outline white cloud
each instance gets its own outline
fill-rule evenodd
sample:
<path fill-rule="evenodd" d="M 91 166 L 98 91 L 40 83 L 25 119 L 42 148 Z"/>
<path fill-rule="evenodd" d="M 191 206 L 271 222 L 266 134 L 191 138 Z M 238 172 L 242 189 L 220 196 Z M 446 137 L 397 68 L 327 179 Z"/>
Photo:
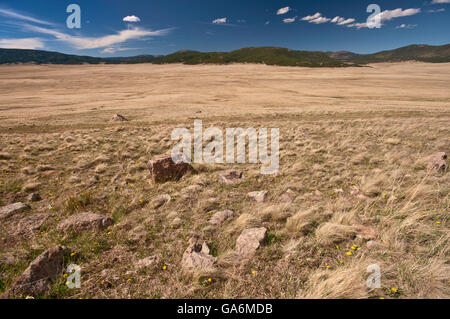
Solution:
<path fill-rule="evenodd" d="M 283 19 L 283 22 L 286 23 L 292 23 L 296 21 L 297 17 L 292 17 L 294 18 L 287 18 Z"/>
<path fill-rule="evenodd" d="M 450 0 L 433 0 L 432 3 L 433 4 L 439 4 L 446 3 L 450 3 Z"/>
<path fill-rule="evenodd" d="M 282 15 L 287 13 L 292 10 L 289 6 L 287 7 L 281 8 L 278 10 L 277 11 L 277 15 Z"/>
<path fill-rule="evenodd" d="M 104 49 L 100 52 L 102 53 L 111 54 L 113 54 L 117 52 L 125 51 L 129 50 L 133 50 L 133 48 L 121 48 L 109 47 Z"/>
<path fill-rule="evenodd" d="M 51 29 L 29 25 L 25 26 L 28 30 L 44 34 L 52 35 L 59 40 L 65 42 L 78 49 L 92 49 L 106 47 L 125 42 L 129 40 L 137 39 L 154 36 L 163 36 L 170 32 L 171 29 L 167 29 L 152 31 L 140 28 L 134 28 L 120 31 L 115 34 L 99 37 L 89 37 L 73 36 Z"/>
<path fill-rule="evenodd" d="M 331 20 L 332 23 L 336 23 L 338 25 L 345 25 L 351 23 L 352 23 L 356 20 L 352 18 L 346 19 L 342 17 L 338 16 L 337 16 Z"/>
<path fill-rule="evenodd" d="M 38 19 L 28 16 L 20 14 L 12 10 L 2 9 L 0 9 L 0 15 L 8 17 L 15 19 L 22 20 L 39 24 L 48 25 L 53 25 L 55 24 L 42 20 Z"/>
<path fill-rule="evenodd" d="M 325 17 L 320 17 L 309 21 L 309 23 L 313 23 L 318 24 L 326 23 L 326 22 L 330 21 L 330 19 Z"/>
<path fill-rule="evenodd" d="M 398 26 L 397 25 L 396 29 L 412 29 L 418 26 L 416 25 L 418 24 L 402 24 Z"/>
<path fill-rule="evenodd" d="M 417 14 L 421 12 L 421 8 L 412 8 L 403 10 L 400 8 L 396 8 L 398 9 L 390 10 L 386 10 L 380 13 L 379 16 L 381 17 L 381 21 L 389 21 L 395 18 L 401 17 L 410 16 Z"/>
<path fill-rule="evenodd" d="M 439 8 L 441 9 L 433 9 L 427 11 L 430 13 L 436 13 L 443 12 L 446 10 L 443 8 Z"/>
<path fill-rule="evenodd" d="M 265 25 L 269 25 L 270 23 L 270 21 L 266 21 L 265 24 Z"/>
<path fill-rule="evenodd" d="M 38 38 L 24 38 L 20 39 L 0 39 L 0 48 L 19 49 L 39 49 L 44 48 L 44 43 Z"/>
<path fill-rule="evenodd" d="M 317 12 L 316 14 L 308 16 L 303 17 L 301 20 L 306 21 L 308 21 L 317 19 L 321 17 L 321 13 Z"/>
<path fill-rule="evenodd" d="M 227 19 L 226 17 L 224 18 L 219 18 L 212 21 L 213 24 L 222 24 L 227 23 Z"/>
<path fill-rule="evenodd" d="M 123 18 L 123 21 L 128 22 L 137 23 L 135 22 L 140 22 L 141 20 L 140 18 L 134 15 L 130 15 L 132 16 L 127 16 Z"/>
<path fill-rule="evenodd" d="M 353 24 L 349 24 L 346 26 L 350 28 L 354 27 L 358 29 L 365 28 L 369 27 L 368 26 L 367 23 L 351 23 Z"/>

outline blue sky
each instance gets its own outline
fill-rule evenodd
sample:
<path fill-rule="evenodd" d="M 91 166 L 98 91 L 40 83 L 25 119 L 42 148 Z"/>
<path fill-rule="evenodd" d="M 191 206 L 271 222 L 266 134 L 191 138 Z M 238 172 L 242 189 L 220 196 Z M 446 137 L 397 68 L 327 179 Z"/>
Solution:
<path fill-rule="evenodd" d="M 44 1 L 28 0 L 0 1 L 0 47 L 38 49 L 96 56 L 128 56 L 142 54 L 167 54 L 184 49 L 203 51 L 228 51 L 251 46 L 277 46 L 300 50 L 334 51 L 348 50 L 360 53 L 369 53 L 416 43 L 438 45 L 450 43 L 450 0 L 344 0 L 298 0 L 294 1 L 224 0 L 80 0 L 50 0 Z M 67 6 L 74 3 L 81 7 L 81 29 L 69 29 L 65 23 L 69 15 L 66 11 Z M 368 29 L 366 22 L 371 13 L 366 13 L 367 5 L 377 3 L 381 9 L 381 28 Z"/>

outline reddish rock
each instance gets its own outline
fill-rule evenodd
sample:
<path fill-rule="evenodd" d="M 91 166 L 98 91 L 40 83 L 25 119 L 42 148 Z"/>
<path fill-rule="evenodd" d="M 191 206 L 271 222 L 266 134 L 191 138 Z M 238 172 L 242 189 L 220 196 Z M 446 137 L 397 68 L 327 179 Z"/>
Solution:
<path fill-rule="evenodd" d="M 219 182 L 223 184 L 234 184 L 240 182 L 243 178 L 243 173 L 235 170 L 229 170 L 219 176 Z"/>
<path fill-rule="evenodd" d="M 261 246 L 265 239 L 267 234 L 267 229 L 263 227 L 259 228 L 255 228 L 245 229 L 238 238 L 236 242 L 236 251 L 240 254 L 244 256 L 250 256 L 254 254 L 257 249 Z"/>
<path fill-rule="evenodd" d="M 169 181 L 177 181 L 183 176 L 190 170 L 192 169 L 191 165 L 184 161 L 174 162 L 171 155 L 162 155 L 155 158 L 148 163 L 148 168 L 150 172 L 153 183 L 163 183 Z M 180 160 L 184 158 L 180 154 Z"/>
<path fill-rule="evenodd" d="M 113 220 L 111 218 L 89 212 L 85 213 L 82 213 L 70 216 L 69 218 L 60 222 L 56 228 L 60 231 L 68 231 L 72 230 L 78 232 L 86 230 L 96 230 L 105 228 L 113 224 Z"/>
<path fill-rule="evenodd" d="M 24 295 L 37 296 L 42 296 L 48 294 L 50 290 L 52 282 L 63 271 L 64 263 L 64 257 L 67 251 L 67 248 L 62 246 L 55 246 L 46 251 L 36 258 L 22 274 L 14 281 L 12 285 L 6 293 L 7 297 L 11 297 Z"/>

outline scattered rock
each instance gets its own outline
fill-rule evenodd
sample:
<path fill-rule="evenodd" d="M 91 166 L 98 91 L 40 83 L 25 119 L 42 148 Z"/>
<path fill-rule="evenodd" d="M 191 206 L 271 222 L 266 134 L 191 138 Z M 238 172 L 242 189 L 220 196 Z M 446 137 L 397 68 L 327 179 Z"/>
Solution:
<path fill-rule="evenodd" d="M 159 196 L 155 198 L 151 201 L 151 205 L 153 209 L 155 209 L 159 208 L 167 203 L 169 203 L 171 199 L 171 196 L 167 194 L 165 194 L 160 196 Z"/>
<path fill-rule="evenodd" d="M 150 172 L 153 183 L 163 183 L 169 181 L 176 181 L 183 177 L 186 173 L 192 169 L 192 166 L 186 162 L 186 160 L 181 154 L 176 162 L 174 162 L 171 155 L 162 155 L 148 162 L 148 168 Z"/>
<path fill-rule="evenodd" d="M 40 228 L 48 219 L 51 216 L 47 214 L 35 214 L 22 218 L 13 229 L 12 237 L 21 238 L 29 238 L 36 234 L 40 229 Z"/>
<path fill-rule="evenodd" d="M 127 119 L 123 116 L 119 114 L 115 114 L 113 115 L 111 120 L 117 122 L 121 122 L 128 121 L 128 119 Z"/>
<path fill-rule="evenodd" d="M 288 189 L 285 193 L 280 196 L 279 201 L 282 203 L 292 203 L 296 196 L 296 193 L 290 189 Z"/>
<path fill-rule="evenodd" d="M 189 246 L 184 253 L 182 259 L 181 263 L 182 269 L 190 271 L 210 271 L 214 269 L 217 260 L 218 259 L 210 255 L 210 250 L 205 241 L 202 245 L 197 237 L 195 237 L 190 239 Z"/>
<path fill-rule="evenodd" d="M 236 251 L 244 256 L 249 256 L 253 255 L 255 251 L 259 248 L 264 241 L 266 237 L 267 233 L 267 229 L 263 227 L 259 228 L 253 228 L 245 229 L 238 238 L 236 242 Z"/>
<path fill-rule="evenodd" d="M 147 232 L 144 226 L 140 225 L 136 227 L 128 232 L 128 241 L 135 244 L 141 241 L 146 237 L 147 233 Z"/>
<path fill-rule="evenodd" d="M 178 228 L 182 225 L 183 221 L 182 222 L 181 218 L 177 217 L 173 219 L 170 225 L 174 228 Z"/>
<path fill-rule="evenodd" d="M 234 184 L 240 182 L 243 178 L 243 173 L 235 170 L 229 170 L 219 176 L 219 183 L 226 184 Z"/>
<path fill-rule="evenodd" d="M 28 199 L 29 202 L 38 202 L 42 200 L 41 196 L 39 196 L 41 195 L 37 193 L 33 193 L 29 195 L 27 199 Z"/>
<path fill-rule="evenodd" d="M 257 191 L 248 193 L 248 197 L 252 200 L 256 201 L 257 203 L 261 203 L 265 201 L 267 197 L 268 192 L 263 190 L 264 191 Z"/>
<path fill-rule="evenodd" d="M 157 258 L 156 256 L 151 256 L 140 260 L 136 263 L 136 267 L 139 269 L 146 268 L 150 267 L 156 263 L 158 259 Z"/>
<path fill-rule="evenodd" d="M 77 232 L 87 230 L 96 230 L 105 228 L 113 224 L 113 220 L 108 217 L 90 212 L 85 212 L 87 213 L 82 213 L 70 216 L 69 218 L 60 222 L 56 228 L 60 231 L 67 231 L 72 230 Z"/>
<path fill-rule="evenodd" d="M 50 290 L 52 282 L 63 270 L 64 264 L 64 257 L 67 251 L 67 248 L 62 246 L 55 246 L 38 256 L 29 266 L 13 283 L 7 294 L 8 297 L 21 295 L 40 296 L 48 294 Z"/>
<path fill-rule="evenodd" d="M 23 203 L 20 202 L 12 204 L 0 208 L 0 219 L 8 218 L 9 217 L 15 214 L 20 213 L 26 210 L 30 209 L 30 207 Z"/>
<path fill-rule="evenodd" d="M 41 185 L 40 183 L 34 182 L 33 183 L 29 183 L 25 185 L 24 185 L 22 190 L 25 192 L 30 192 L 38 190 Z"/>
<path fill-rule="evenodd" d="M 221 211 L 214 213 L 209 222 L 212 225 L 220 225 L 226 221 L 227 220 L 234 217 L 235 215 L 235 213 L 233 211 L 229 210 L 223 210 L 225 211 Z"/>
<path fill-rule="evenodd" d="M 442 172 L 446 171 L 448 168 L 448 164 L 446 163 L 447 155 L 445 152 L 440 152 L 430 156 L 428 163 L 428 169 L 429 171 Z"/>
<path fill-rule="evenodd" d="M 358 237 L 363 238 L 366 240 L 375 240 L 377 236 L 377 232 L 376 232 L 375 228 L 369 226 L 359 225 L 353 225 L 355 228 Z"/>

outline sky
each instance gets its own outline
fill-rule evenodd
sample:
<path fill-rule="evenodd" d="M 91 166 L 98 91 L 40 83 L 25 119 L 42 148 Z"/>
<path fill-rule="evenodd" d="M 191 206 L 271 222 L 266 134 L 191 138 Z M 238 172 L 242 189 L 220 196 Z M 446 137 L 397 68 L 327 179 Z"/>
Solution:
<path fill-rule="evenodd" d="M 358 53 L 372 53 L 413 44 L 441 45 L 450 43 L 450 0 L 296 0 L 272 1 L 250 0 L 145 0 L 48 0 L 44 1 L 28 0 L 0 0 L 0 48 L 38 49 L 73 54 L 105 57 L 112 56 L 131 56 L 143 54 L 167 54 L 186 49 L 201 51 L 231 51 L 245 47 L 268 46 L 284 47 L 296 50 L 321 51 L 352 51 Z M 80 28 L 68 28 L 67 18 L 76 11 L 66 12 L 70 4 L 77 4 L 80 10 Z M 380 10 L 367 12 L 369 4 L 377 4 Z M 369 28 L 371 21 L 379 21 L 379 28 Z M 374 20 L 367 20 L 372 15 Z M 72 23 L 78 20 L 69 19 Z"/>

